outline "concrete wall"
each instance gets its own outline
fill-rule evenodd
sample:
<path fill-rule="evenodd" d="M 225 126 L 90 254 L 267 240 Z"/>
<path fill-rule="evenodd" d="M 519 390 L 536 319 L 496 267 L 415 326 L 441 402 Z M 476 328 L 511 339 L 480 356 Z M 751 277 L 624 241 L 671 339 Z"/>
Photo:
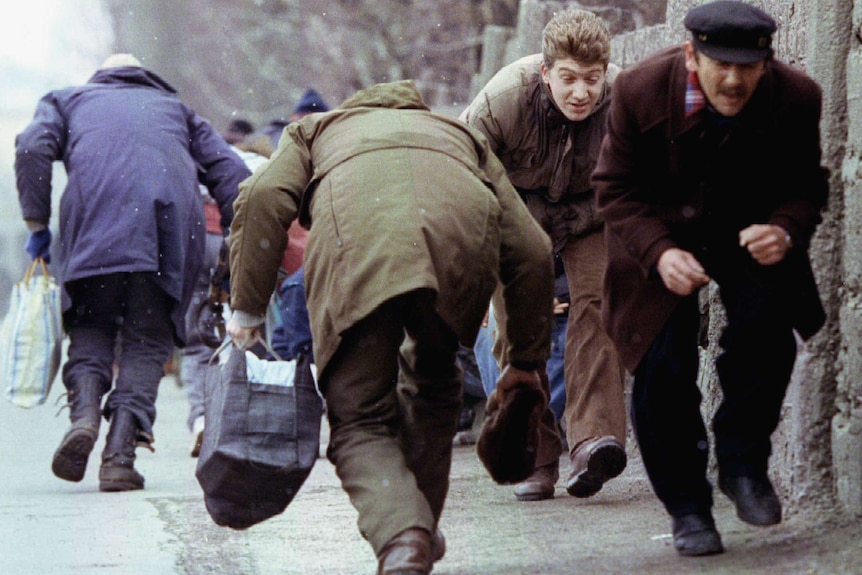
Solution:
<path fill-rule="evenodd" d="M 800 342 L 799 355 L 784 406 L 782 421 L 773 438 L 774 451 L 770 471 L 790 513 L 823 514 L 839 511 L 862 516 L 862 290 L 862 44 L 862 0 L 750 0 L 773 15 L 779 26 L 774 43 L 777 58 L 806 70 L 823 88 L 824 102 L 821 130 L 824 162 L 832 171 L 830 203 L 810 251 L 829 319 L 825 328 L 807 343 Z M 542 28 L 555 11 L 580 3 L 537 0 L 522 0 L 518 28 L 505 35 L 497 30 L 494 42 L 507 41 L 505 50 L 496 45 L 494 54 L 506 54 L 495 63 L 485 62 L 477 75 L 476 90 L 500 67 L 524 55 L 540 51 Z M 669 0 L 665 23 L 614 36 L 612 61 L 626 68 L 658 49 L 684 41 L 687 34 L 682 23 L 687 10 L 706 0 Z M 725 319 L 714 287 L 703 296 L 710 313 L 711 346 L 703 355 L 700 382 L 705 397 L 703 412 L 710 417 L 721 400 L 713 365 L 718 350 L 715 342 Z"/>

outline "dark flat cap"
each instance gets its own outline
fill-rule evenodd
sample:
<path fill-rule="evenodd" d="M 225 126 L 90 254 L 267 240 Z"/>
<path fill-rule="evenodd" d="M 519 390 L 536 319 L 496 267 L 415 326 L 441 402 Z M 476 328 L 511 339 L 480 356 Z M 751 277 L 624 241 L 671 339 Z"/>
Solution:
<path fill-rule="evenodd" d="M 764 11 L 750 4 L 733 0 L 719 0 L 692 8 L 687 14 L 684 21 L 685 27 L 692 32 L 694 45 L 697 50 L 712 59 L 724 62 L 743 64 L 752 63 L 767 58 L 771 53 L 772 34 L 776 29 L 776 22 Z"/>
<path fill-rule="evenodd" d="M 519 482 L 530 476 L 535 468 L 538 443 L 538 429 L 541 416 L 547 403 L 547 399 L 542 389 L 525 383 L 519 383 L 505 393 L 499 387 L 492 392 L 488 398 L 484 423 L 477 442 L 477 454 L 494 481 L 500 484 L 510 484 Z"/>

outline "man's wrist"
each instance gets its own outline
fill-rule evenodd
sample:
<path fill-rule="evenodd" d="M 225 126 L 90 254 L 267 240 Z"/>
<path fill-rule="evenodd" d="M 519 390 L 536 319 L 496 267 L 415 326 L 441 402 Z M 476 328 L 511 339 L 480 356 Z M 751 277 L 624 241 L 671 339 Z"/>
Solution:
<path fill-rule="evenodd" d="M 239 326 L 245 328 L 254 328 L 265 322 L 265 316 L 260 316 L 239 310 L 234 310 L 230 320 L 234 321 Z"/>

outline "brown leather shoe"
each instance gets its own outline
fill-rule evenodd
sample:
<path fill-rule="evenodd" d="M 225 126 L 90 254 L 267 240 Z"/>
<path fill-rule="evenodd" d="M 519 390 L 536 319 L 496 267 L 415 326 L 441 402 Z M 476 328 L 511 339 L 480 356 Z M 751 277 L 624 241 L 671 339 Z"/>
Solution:
<path fill-rule="evenodd" d="M 581 441 L 570 455 L 573 469 L 568 477 L 566 485 L 567 492 L 572 496 L 584 498 L 593 496 L 601 489 L 604 483 L 622 473 L 626 465 L 626 453 L 622 443 L 612 436 L 604 436 Z"/>
<path fill-rule="evenodd" d="M 423 528 L 409 528 L 400 533 L 387 542 L 378 557 L 378 575 L 429 575 L 433 566 L 431 535 Z M 442 550 L 434 549 L 441 557 L 445 550 L 445 542 Z"/>
<path fill-rule="evenodd" d="M 520 501 L 539 501 L 553 498 L 554 496 L 556 483 L 559 478 L 559 462 L 558 460 L 544 466 L 536 468 L 531 476 L 516 485 L 514 491 L 516 498 Z"/>

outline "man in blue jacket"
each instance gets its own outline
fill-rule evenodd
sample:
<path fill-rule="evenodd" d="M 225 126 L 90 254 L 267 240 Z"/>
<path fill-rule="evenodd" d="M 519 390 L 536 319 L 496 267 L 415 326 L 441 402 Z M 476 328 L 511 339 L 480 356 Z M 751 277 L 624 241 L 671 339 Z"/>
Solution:
<path fill-rule="evenodd" d="M 228 230 L 239 182 L 251 173 L 211 125 L 178 99 L 174 88 L 128 53 L 109 57 L 86 84 L 48 92 L 38 103 L 33 120 L 16 139 L 16 176 L 22 215 L 31 233 L 26 248 L 32 258 L 50 256 L 51 179 L 53 162 L 62 160 L 69 178 L 60 203 L 58 275 L 63 281 L 64 327 L 71 339 L 62 377 L 68 391 L 71 425 L 54 455 L 51 468 L 56 476 L 69 481 L 81 481 L 97 437 L 102 413 L 111 422 L 99 475 L 101 491 L 124 491 L 144 488 L 144 478 L 134 468 L 136 444 L 152 449 L 157 389 L 174 346 L 185 344 L 184 316 L 204 249 L 205 225 L 198 184 L 205 185 L 220 207 L 223 228 Z M 108 395 L 102 411 L 102 395 Z"/>

